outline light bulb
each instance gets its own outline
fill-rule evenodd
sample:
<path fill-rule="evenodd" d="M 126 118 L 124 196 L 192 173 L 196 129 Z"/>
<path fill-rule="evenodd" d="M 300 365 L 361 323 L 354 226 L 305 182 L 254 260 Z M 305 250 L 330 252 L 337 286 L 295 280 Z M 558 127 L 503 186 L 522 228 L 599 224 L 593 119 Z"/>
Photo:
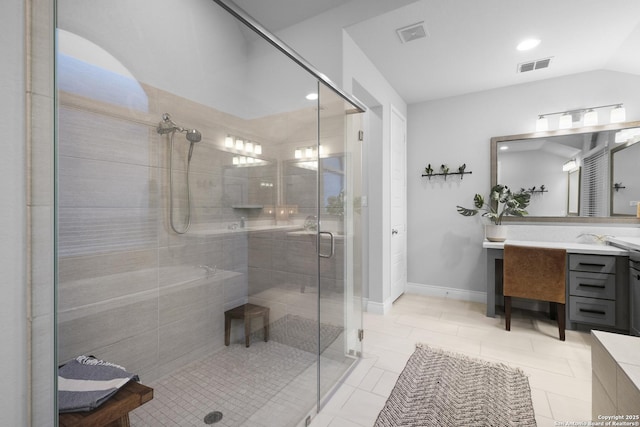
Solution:
<path fill-rule="evenodd" d="M 238 150 L 243 150 L 244 146 L 244 141 L 240 139 L 236 139 L 235 144 L 235 148 Z"/>
<path fill-rule="evenodd" d="M 247 158 L 243 156 L 242 155 L 239 159 L 239 163 L 242 165 L 247 163 Z"/>
<path fill-rule="evenodd" d="M 558 124 L 559 129 L 567 129 L 571 128 L 573 123 L 572 119 L 572 115 L 569 113 L 565 113 L 560 117 L 559 122 L 559 126 Z"/>
<path fill-rule="evenodd" d="M 313 156 L 313 148 L 311 147 L 307 147 L 305 151 L 305 157 L 310 158 Z"/>
<path fill-rule="evenodd" d="M 610 117 L 610 122 L 613 123 L 617 123 L 624 122 L 626 119 L 626 112 L 624 107 L 620 104 L 613 109 L 611 110 Z"/>
<path fill-rule="evenodd" d="M 598 124 L 598 115 L 596 111 L 592 109 L 590 109 L 584 114 L 583 123 L 584 126 L 594 126 Z"/>
<path fill-rule="evenodd" d="M 239 159 L 236 155 L 236 157 L 233 157 L 232 163 L 234 164 L 232 165 L 238 165 L 239 163 Z"/>
<path fill-rule="evenodd" d="M 234 146 L 234 142 L 233 138 L 229 135 L 227 135 L 225 139 L 225 147 L 228 148 L 233 148 Z"/>
<path fill-rule="evenodd" d="M 245 151 L 250 153 L 254 152 L 254 146 L 252 142 L 248 141 L 245 144 Z"/>
<path fill-rule="evenodd" d="M 536 122 L 536 131 L 538 132 L 547 131 L 548 129 L 548 120 L 547 118 L 543 116 L 539 116 L 539 117 Z"/>
<path fill-rule="evenodd" d="M 297 159 L 303 158 L 302 157 L 302 150 L 300 149 L 295 149 L 294 153 L 294 157 Z"/>
<path fill-rule="evenodd" d="M 262 148 L 261 144 L 255 144 L 254 149 L 255 154 L 261 155 L 262 153 Z"/>

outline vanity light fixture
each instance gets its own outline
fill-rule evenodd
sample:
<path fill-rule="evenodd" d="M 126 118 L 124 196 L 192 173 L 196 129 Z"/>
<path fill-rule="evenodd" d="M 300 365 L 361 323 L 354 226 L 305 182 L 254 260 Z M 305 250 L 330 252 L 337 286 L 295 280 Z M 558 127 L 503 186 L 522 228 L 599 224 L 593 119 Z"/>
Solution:
<path fill-rule="evenodd" d="M 547 131 L 549 128 L 548 119 L 545 117 L 541 115 L 536 122 L 536 131 L 539 132 Z"/>
<path fill-rule="evenodd" d="M 569 129 L 573 127 L 573 123 L 583 120 L 583 126 L 594 126 L 598 124 L 598 114 L 596 109 L 610 108 L 610 123 L 618 123 L 626 121 L 625 109 L 623 104 L 608 104 L 610 105 L 597 106 L 558 112 L 540 114 L 536 122 L 536 132 L 543 132 L 549 130 L 548 116 L 560 115 L 558 122 L 558 129 Z"/>
<path fill-rule="evenodd" d="M 568 129 L 572 127 L 573 123 L 573 117 L 571 113 L 567 112 L 561 116 L 559 120 L 558 127 L 560 129 Z"/>
<path fill-rule="evenodd" d="M 238 137 L 228 134 L 224 140 L 224 144 L 225 148 L 243 152 L 249 154 L 262 155 L 262 145 L 253 141 L 246 140 L 240 137 Z"/>
<path fill-rule="evenodd" d="M 595 110 L 591 109 L 590 109 L 584 114 L 583 121 L 583 125 L 586 126 L 594 126 L 598 124 L 598 114 Z"/>
<path fill-rule="evenodd" d="M 615 108 L 611 110 L 610 117 L 610 122 L 613 123 L 617 123 L 624 122 L 626 119 L 626 113 L 625 109 L 622 104 L 618 104 Z"/>
<path fill-rule="evenodd" d="M 228 148 L 233 148 L 235 144 L 234 145 L 234 140 L 232 136 L 231 135 L 227 135 L 225 139 L 225 147 Z"/>
<path fill-rule="evenodd" d="M 577 167 L 577 164 L 575 159 L 571 159 L 563 164 L 562 170 L 565 172 L 571 171 Z"/>

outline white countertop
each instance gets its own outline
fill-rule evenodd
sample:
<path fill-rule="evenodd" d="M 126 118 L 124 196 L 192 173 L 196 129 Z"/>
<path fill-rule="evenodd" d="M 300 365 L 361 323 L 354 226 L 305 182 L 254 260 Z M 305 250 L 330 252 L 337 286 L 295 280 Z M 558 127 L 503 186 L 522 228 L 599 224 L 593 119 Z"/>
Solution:
<path fill-rule="evenodd" d="M 625 237 L 623 236 L 619 237 L 615 236 L 613 237 L 608 237 L 607 240 L 609 243 L 630 250 L 636 250 L 640 251 L 640 237 Z"/>
<path fill-rule="evenodd" d="M 483 248 L 490 249 L 503 249 L 505 244 L 536 247 L 565 249 L 570 253 L 592 254 L 609 255 L 627 255 L 628 251 L 627 250 L 612 246 L 603 244 L 591 244 L 568 242 L 529 241 L 508 240 L 504 242 L 495 242 L 483 241 Z"/>

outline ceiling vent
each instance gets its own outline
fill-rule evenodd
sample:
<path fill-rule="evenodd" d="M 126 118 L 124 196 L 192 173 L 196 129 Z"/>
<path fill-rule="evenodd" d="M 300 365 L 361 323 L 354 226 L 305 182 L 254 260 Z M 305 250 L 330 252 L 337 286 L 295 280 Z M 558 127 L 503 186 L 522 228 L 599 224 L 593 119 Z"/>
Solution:
<path fill-rule="evenodd" d="M 427 32 L 424 26 L 424 21 L 407 26 L 397 29 L 396 31 L 400 39 L 403 44 L 408 42 L 427 37 Z"/>
<path fill-rule="evenodd" d="M 517 72 L 521 73 L 541 69 L 548 68 L 550 64 L 552 58 L 545 58 L 529 62 L 523 63 L 518 64 Z"/>

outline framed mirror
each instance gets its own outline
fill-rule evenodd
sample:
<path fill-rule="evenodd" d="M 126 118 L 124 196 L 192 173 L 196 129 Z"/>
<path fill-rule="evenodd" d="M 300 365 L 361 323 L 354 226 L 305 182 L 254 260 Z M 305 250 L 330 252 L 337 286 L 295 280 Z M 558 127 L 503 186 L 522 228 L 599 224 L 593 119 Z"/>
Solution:
<path fill-rule="evenodd" d="M 523 218 L 507 218 L 508 221 L 541 222 L 607 222 L 638 223 L 635 204 L 640 200 L 640 157 L 640 121 L 526 134 L 491 137 L 491 185 L 504 184 L 517 191 L 523 189 L 531 192 L 531 203 L 528 209 L 529 215 Z"/>

